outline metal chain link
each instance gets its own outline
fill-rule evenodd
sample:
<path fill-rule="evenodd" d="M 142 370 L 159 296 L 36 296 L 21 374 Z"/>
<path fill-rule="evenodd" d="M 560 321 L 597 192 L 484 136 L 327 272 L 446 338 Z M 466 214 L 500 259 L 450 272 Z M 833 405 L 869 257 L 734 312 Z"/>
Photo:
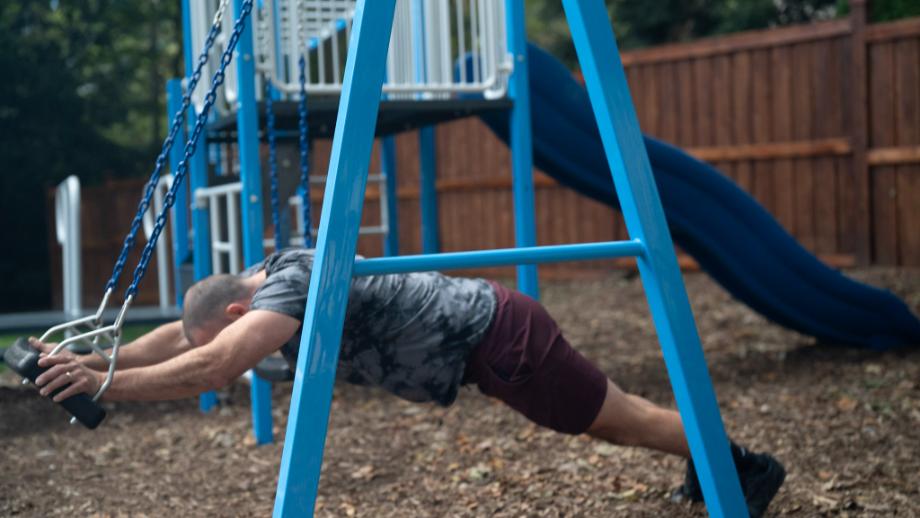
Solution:
<path fill-rule="evenodd" d="M 191 104 L 191 97 L 201 77 L 203 70 L 209 59 L 210 51 L 220 31 L 223 13 L 229 0 L 223 0 L 219 6 L 208 34 L 194 71 L 188 82 L 180 108 L 173 118 L 168 135 L 156 160 L 154 170 L 145 187 L 145 191 L 114 267 L 112 275 L 106 285 L 105 290 L 112 290 L 117 286 L 126 263 L 128 254 L 134 246 L 137 234 L 142 224 L 144 215 L 148 209 L 154 192 L 158 183 L 169 154 Z"/>
<path fill-rule="evenodd" d="M 273 91 L 271 79 L 266 77 L 265 82 L 266 135 L 269 147 L 269 168 L 272 217 L 274 232 L 275 251 L 280 251 L 283 247 L 283 242 L 281 228 L 280 205 L 279 197 L 277 163 L 276 143 L 275 118 L 272 95 Z"/>
<path fill-rule="evenodd" d="M 308 128 L 307 96 L 306 87 L 306 67 L 303 53 L 299 60 L 300 97 L 299 102 L 299 135 L 300 157 L 300 181 L 302 192 L 302 214 L 304 223 L 303 230 L 304 247 L 309 248 L 313 247 L 309 173 L 309 151 Z"/>
<path fill-rule="evenodd" d="M 173 183 L 165 197 L 163 207 L 156 219 L 153 230 L 143 251 L 139 262 L 134 271 L 133 280 L 126 292 L 126 297 L 132 297 L 136 294 L 138 285 L 145 275 L 151 256 L 160 235 L 166 223 L 169 211 L 175 202 L 177 191 L 182 184 L 187 171 L 189 161 L 194 154 L 200 137 L 207 122 L 209 113 L 217 98 L 217 90 L 224 81 L 226 68 L 232 60 L 234 51 L 245 25 L 246 20 L 252 11 L 253 0 L 244 0 L 241 5 L 239 18 L 235 22 L 232 33 L 221 56 L 219 67 L 212 79 L 211 85 L 205 97 L 205 101 L 192 133 L 187 142 L 184 151 L 184 156 L 175 170 Z"/>

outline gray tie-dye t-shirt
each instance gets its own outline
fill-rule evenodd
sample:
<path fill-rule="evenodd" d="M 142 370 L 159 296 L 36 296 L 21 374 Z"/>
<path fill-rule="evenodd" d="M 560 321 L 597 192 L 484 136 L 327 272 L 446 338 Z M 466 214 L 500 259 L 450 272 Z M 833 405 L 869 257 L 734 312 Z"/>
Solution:
<path fill-rule="evenodd" d="M 338 373 L 341 378 L 351 383 L 380 386 L 398 396 L 413 401 L 433 401 L 446 406 L 454 401 L 462 380 L 468 356 L 487 331 L 495 312 L 496 298 L 492 287 L 483 279 L 454 278 L 431 272 L 371 276 L 354 278 L 350 290 L 340 354 Z M 274 311 L 302 320 L 304 313 L 314 253 L 313 249 L 286 249 L 267 257 L 265 261 L 240 273 L 246 277 L 264 269 L 268 277 L 254 295 L 251 308 Z M 301 335 L 300 330 L 280 350 L 291 365 L 295 364 Z"/>

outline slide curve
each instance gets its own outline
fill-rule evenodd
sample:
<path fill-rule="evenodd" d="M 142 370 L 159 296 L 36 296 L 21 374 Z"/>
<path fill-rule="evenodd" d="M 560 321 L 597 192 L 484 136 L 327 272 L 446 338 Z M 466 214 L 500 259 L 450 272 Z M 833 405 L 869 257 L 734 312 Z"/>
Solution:
<path fill-rule="evenodd" d="M 903 302 L 890 292 L 854 281 L 822 263 L 795 240 L 759 203 L 716 169 L 663 142 L 645 136 L 645 143 L 673 240 L 733 296 L 776 323 L 828 343 L 861 346 L 878 350 L 907 345 L 920 345 L 920 321 Z M 587 92 L 558 60 L 535 45 L 529 45 L 534 164 L 561 183 L 597 201 L 618 208 L 615 191 Z M 493 132 L 507 143 L 509 139 L 507 114 L 493 114 L 482 117 Z"/>

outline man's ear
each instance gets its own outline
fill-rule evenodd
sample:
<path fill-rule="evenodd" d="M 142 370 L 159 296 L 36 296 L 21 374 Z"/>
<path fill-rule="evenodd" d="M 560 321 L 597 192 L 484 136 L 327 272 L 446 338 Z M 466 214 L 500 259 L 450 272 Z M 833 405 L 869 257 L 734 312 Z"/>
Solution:
<path fill-rule="evenodd" d="M 234 302 L 225 307 L 225 312 L 226 316 L 232 320 L 235 320 L 241 317 L 248 312 L 249 308 L 248 304 L 240 302 Z"/>

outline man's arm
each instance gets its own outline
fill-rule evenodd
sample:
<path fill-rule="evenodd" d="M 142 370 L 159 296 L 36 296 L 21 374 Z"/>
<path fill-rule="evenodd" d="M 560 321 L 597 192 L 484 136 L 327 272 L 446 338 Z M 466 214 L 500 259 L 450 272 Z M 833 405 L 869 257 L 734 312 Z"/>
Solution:
<path fill-rule="evenodd" d="M 224 329 L 212 342 L 190 350 L 163 362 L 148 366 L 116 371 L 111 385 L 102 398 L 106 401 L 135 400 L 169 400 L 194 396 L 204 391 L 217 389 L 227 385 L 270 353 L 278 349 L 291 338 L 300 326 L 300 320 L 278 313 L 261 310 L 252 310 Z M 63 356 L 42 357 L 38 365 L 51 368 L 36 380 L 44 396 L 59 387 L 72 383 L 53 399 L 58 402 L 82 391 L 93 395 L 104 378 L 104 374 L 83 369 Z"/>
<path fill-rule="evenodd" d="M 129 343 L 122 345 L 119 349 L 117 368 L 122 369 L 128 369 L 156 364 L 177 356 L 192 349 L 191 345 L 185 336 L 181 321 L 175 321 L 160 326 Z M 92 369 L 99 371 L 107 371 L 108 365 L 102 358 L 95 354 L 81 356 L 82 363 Z"/>

